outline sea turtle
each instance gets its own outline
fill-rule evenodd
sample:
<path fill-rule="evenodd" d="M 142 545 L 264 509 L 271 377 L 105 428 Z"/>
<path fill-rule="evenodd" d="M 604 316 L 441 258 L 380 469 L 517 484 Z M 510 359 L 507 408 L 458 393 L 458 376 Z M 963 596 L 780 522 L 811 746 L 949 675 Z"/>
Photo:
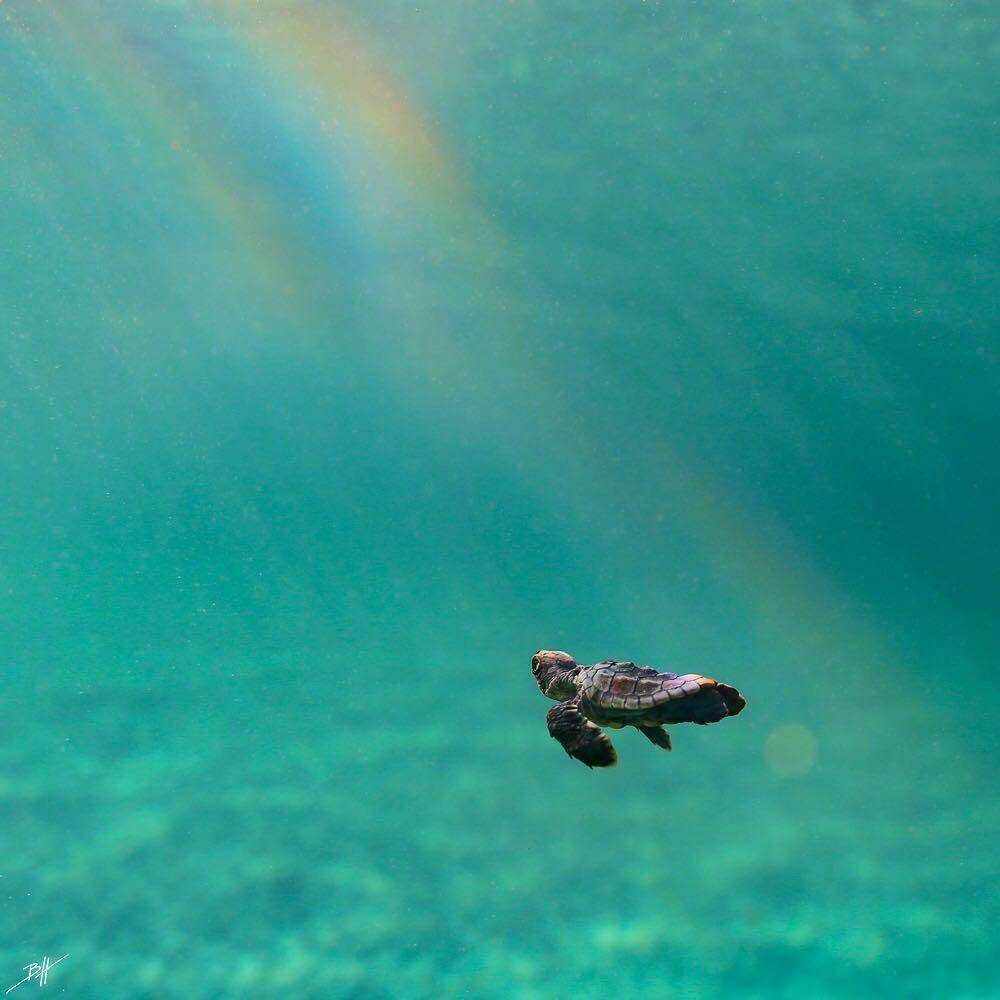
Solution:
<path fill-rule="evenodd" d="M 736 689 L 699 674 L 661 673 L 649 667 L 639 667 L 631 662 L 605 661 L 589 667 L 578 665 L 572 656 L 562 651 L 541 650 L 532 657 L 532 672 L 542 693 L 561 703 L 547 713 L 549 734 L 559 741 L 567 753 L 591 767 L 610 767 L 617 763 L 617 754 L 609 738 L 599 727 L 621 728 L 632 725 L 657 746 L 670 751 L 672 742 L 663 725 L 685 722 L 708 724 L 739 713 L 745 707 L 746 701 Z"/>

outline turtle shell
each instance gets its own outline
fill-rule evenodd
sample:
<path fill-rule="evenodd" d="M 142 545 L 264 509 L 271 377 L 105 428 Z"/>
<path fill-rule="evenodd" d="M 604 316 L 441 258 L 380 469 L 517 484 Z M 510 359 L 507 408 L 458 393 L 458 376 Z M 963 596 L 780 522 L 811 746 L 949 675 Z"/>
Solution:
<path fill-rule="evenodd" d="M 634 725 L 644 727 L 683 722 L 707 724 L 738 713 L 746 703 L 737 690 L 700 674 L 662 673 L 648 667 L 639 667 L 630 662 L 607 661 L 585 669 L 578 680 L 583 714 L 599 725 Z"/>

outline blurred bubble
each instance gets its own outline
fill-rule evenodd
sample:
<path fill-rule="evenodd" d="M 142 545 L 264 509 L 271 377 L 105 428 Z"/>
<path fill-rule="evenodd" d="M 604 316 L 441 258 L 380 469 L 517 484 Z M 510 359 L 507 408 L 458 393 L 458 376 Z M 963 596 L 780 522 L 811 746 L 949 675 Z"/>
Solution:
<path fill-rule="evenodd" d="M 775 774 L 781 777 L 799 777 L 809 772 L 815 763 L 817 752 L 817 741 L 812 732 L 804 725 L 798 723 L 782 724 L 772 730 L 765 740 L 763 750 L 764 757 Z"/>

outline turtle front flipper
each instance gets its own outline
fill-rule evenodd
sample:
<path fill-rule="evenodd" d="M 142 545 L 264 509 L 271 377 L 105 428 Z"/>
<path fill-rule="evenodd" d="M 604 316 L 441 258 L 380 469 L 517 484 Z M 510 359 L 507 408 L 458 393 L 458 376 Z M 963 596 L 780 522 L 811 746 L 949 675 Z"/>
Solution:
<path fill-rule="evenodd" d="M 652 726 L 650 727 L 640 726 L 635 727 L 654 744 L 666 750 L 670 751 L 672 748 L 670 736 L 666 729 L 661 726 Z"/>
<path fill-rule="evenodd" d="M 557 705 L 547 713 L 547 722 L 550 735 L 559 741 L 567 754 L 581 761 L 589 767 L 611 767 L 617 763 L 617 754 L 608 736 L 580 713 L 576 699 Z"/>

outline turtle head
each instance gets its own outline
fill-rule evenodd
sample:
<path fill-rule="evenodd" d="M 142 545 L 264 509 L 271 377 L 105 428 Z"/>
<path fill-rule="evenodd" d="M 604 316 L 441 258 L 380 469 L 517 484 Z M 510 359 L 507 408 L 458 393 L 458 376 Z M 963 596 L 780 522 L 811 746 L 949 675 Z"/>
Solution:
<path fill-rule="evenodd" d="M 565 701 L 574 697 L 577 691 L 574 679 L 581 669 L 570 654 L 561 651 L 541 650 L 532 657 L 532 672 L 542 692 L 548 697 L 557 701 Z"/>

